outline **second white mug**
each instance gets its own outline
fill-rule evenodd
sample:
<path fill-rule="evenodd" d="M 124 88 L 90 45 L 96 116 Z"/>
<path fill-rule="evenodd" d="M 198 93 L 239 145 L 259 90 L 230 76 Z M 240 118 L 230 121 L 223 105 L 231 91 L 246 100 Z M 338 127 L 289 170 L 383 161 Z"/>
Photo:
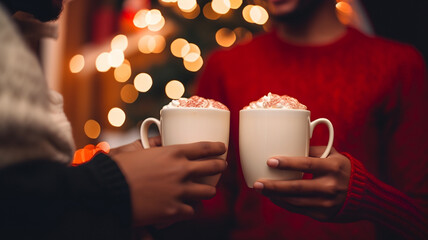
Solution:
<path fill-rule="evenodd" d="M 310 111 L 306 110 L 286 109 L 246 109 L 240 111 L 239 120 L 239 148 L 241 164 L 244 176 L 248 187 L 252 188 L 254 183 L 259 179 L 289 180 L 301 178 L 303 173 L 296 171 L 273 169 L 267 166 L 266 161 L 270 158 L 276 156 L 308 156 L 310 139 L 314 129 L 320 123 L 326 124 L 329 130 L 329 138 L 327 147 L 321 158 L 325 158 L 330 153 L 333 142 L 334 134 L 333 126 L 328 119 L 322 118 L 310 122 Z"/>

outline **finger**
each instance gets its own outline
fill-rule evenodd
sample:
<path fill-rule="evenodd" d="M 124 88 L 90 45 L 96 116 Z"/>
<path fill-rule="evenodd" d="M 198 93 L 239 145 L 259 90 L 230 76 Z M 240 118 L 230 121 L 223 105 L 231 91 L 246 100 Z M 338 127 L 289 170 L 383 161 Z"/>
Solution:
<path fill-rule="evenodd" d="M 326 148 L 326 146 L 311 146 L 309 152 L 309 156 L 313 157 L 317 157 L 317 158 L 321 157 L 324 152 Z M 337 152 L 334 148 L 335 147 L 332 147 L 330 153 L 330 155 Z"/>
<path fill-rule="evenodd" d="M 162 145 L 161 138 L 159 135 L 158 136 L 152 137 L 151 137 L 147 140 L 149 140 L 149 143 L 150 147 L 158 147 Z"/>
<path fill-rule="evenodd" d="M 174 222 L 188 219 L 194 216 L 195 215 L 195 211 L 193 207 L 185 203 L 179 203 L 175 208 L 171 209 L 171 212 L 170 212 L 165 215 L 169 217 L 164 222 L 172 223 Z"/>
<path fill-rule="evenodd" d="M 269 159 L 267 162 L 267 166 L 274 168 L 286 170 L 291 170 L 302 171 L 308 173 L 324 173 L 328 172 L 337 171 L 338 163 L 331 158 L 326 158 L 304 157 L 291 157 L 280 156 Z"/>
<path fill-rule="evenodd" d="M 222 172 L 226 169 L 228 163 L 224 160 L 218 159 L 205 159 L 203 160 L 197 160 L 190 162 L 189 167 L 189 172 L 188 176 L 191 177 L 201 177 L 210 176 L 218 174 Z"/>
<path fill-rule="evenodd" d="M 264 195 L 270 197 L 283 197 L 320 196 L 326 197 L 335 195 L 334 187 L 330 187 L 320 180 L 289 180 L 285 181 L 275 180 L 269 180 L 259 179 L 254 185 L 255 190 L 259 191 Z"/>
<path fill-rule="evenodd" d="M 176 147 L 180 149 L 179 153 L 182 154 L 191 160 L 196 159 L 204 158 L 212 156 L 217 156 L 221 155 L 226 152 L 226 147 L 224 143 L 218 142 L 196 142 L 198 143 L 184 144 L 180 145 L 176 145 Z"/>
<path fill-rule="evenodd" d="M 188 182 L 183 194 L 183 200 L 190 202 L 209 199 L 215 196 L 216 192 L 216 188 L 212 186 L 204 184 L 191 182 Z"/>

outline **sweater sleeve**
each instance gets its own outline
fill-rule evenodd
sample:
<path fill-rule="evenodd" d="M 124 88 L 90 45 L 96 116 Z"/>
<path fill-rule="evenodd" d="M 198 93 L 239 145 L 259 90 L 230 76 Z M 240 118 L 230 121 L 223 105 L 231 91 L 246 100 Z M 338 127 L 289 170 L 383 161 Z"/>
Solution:
<path fill-rule="evenodd" d="M 5 233 L 6 236 L 11 235 L 18 239 L 102 239 L 129 239 L 131 234 L 131 209 L 129 191 L 126 181 L 115 162 L 106 155 L 98 154 L 88 163 L 75 167 L 68 167 L 58 163 L 42 160 L 13 165 L 0 170 L 0 188 L 2 192 L 0 196 L 0 232 Z"/>
<path fill-rule="evenodd" d="M 396 189 L 382 182 L 368 172 L 360 162 L 347 153 L 343 153 L 351 160 L 351 174 L 348 191 L 344 205 L 335 220 L 342 221 L 371 220 L 388 228 L 403 236 L 407 239 L 424 239 L 428 234 L 428 229 L 427 220 L 423 213 L 414 200 Z"/>
<path fill-rule="evenodd" d="M 352 165 L 352 172 L 347 199 L 338 218 L 353 221 L 360 219 L 370 220 L 381 225 L 385 228 L 394 230 L 409 239 L 424 239 L 428 234 L 427 218 L 428 214 L 428 189 L 427 184 L 428 170 L 427 166 L 428 160 L 428 143 L 426 136 L 428 129 L 428 92 L 426 68 L 421 55 L 414 49 L 407 46 L 396 50 L 397 65 L 393 67 L 395 80 L 389 85 L 382 107 L 378 109 L 378 126 L 380 146 L 378 150 L 379 172 L 376 176 L 368 172 L 359 161 L 348 155 Z M 383 230 L 381 234 L 386 234 Z"/>

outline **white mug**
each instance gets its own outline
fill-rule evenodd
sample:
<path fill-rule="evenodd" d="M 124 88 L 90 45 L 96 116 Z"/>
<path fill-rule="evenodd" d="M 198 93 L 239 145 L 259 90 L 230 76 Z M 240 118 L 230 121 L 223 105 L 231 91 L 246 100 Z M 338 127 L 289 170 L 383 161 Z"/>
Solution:
<path fill-rule="evenodd" d="M 219 142 L 223 142 L 227 148 L 229 140 L 230 112 L 227 110 L 211 108 L 165 108 L 160 111 L 160 120 L 153 118 L 148 118 L 143 121 L 140 131 L 142 144 L 144 148 L 150 148 L 148 137 L 148 131 L 151 124 L 156 124 L 159 130 L 162 142 L 162 146 L 167 146 L 171 145 L 192 143 L 202 141 Z M 220 174 L 217 175 L 203 178 L 200 182 L 215 186 L 220 178 Z M 226 159 L 226 153 L 218 157 L 224 160 Z"/>
<path fill-rule="evenodd" d="M 320 122 L 326 124 L 329 130 L 329 138 L 326 150 L 322 153 L 321 159 L 327 157 L 331 150 L 333 142 L 334 134 L 333 126 L 328 119 L 322 118 L 310 122 L 310 111 L 306 110 L 288 109 L 245 109 L 240 111 L 239 120 L 239 148 L 241 164 L 246 183 L 248 187 L 252 188 L 254 183 L 259 179 L 285 180 L 300 179 L 304 173 L 298 171 L 273 169 L 267 166 L 266 162 L 270 158 L 276 156 L 308 156 L 310 139 L 314 129 Z"/>

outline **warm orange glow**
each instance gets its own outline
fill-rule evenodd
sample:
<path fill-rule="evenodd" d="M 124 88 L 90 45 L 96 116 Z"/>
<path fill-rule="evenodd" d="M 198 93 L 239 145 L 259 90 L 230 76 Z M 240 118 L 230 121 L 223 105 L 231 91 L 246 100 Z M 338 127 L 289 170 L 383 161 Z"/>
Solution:
<path fill-rule="evenodd" d="M 189 12 L 193 11 L 196 7 L 197 5 L 197 1 L 195 0 L 178 0 L 177 3 L 177 5 L 181 11 L 185 12 Z"/>
<path fill-rule="evenodd" d="M 201 56 L 199 56 L 193 61 L 187 61 L 186 57 L 185 59 L 184 57 L 183 63 L 185 67 L 188 71 L 195 72 L 199 71 L 203 65 L 203 60 Z"/>
<path fill-rule="evenodd" d="M 259 25 L 262 25 L 266 23 L 268 19 L 269 18 L 268 13 L 263 7 L 256 5 L 250 9 L 250 17 L 252 21 L 253 22 Z"/>
<path fill-rule="evenodd" d="M 161 35 L 157 35 L 153 36 L 153 37 L 155 41 L 155 46 L 152 52 L 155 53 L 160 53 L 165 49 L 166 43 L 166 42 L 165 38 Z"/>
<path fill-rule="evenodd" d="M 211 6 L 214 11 L 215 12 L 219 14 L 225 14 L 230 10 L 231 6 L 230 1 L 228 0 L 212 0 L 211 5 Z"/>
<path fill-rule="evenodd" d="M 184 61 L 191 62 L 195 62 L 200 56 L 200 55 L 194 52 L 192 52 L 188 54 L 183 58 Z"/>
<path fill-rule="evenodd" d="M 165 19 L 162 15 L 161 18 L 159 22 L 155 24 L 151 25 L 148 26 L 148 29 L 153 32 L 155 32 L 159 31 L 164 27 L 165 23 Z"/>
<path fill-rule="evenodd" d="M 145 9 L 138 11 L 135 15 L 133 21 L 134 25 L 139 28 L 144 28 L 148 26 L 148 23 L 146 21 L 146 16 L 149 11 L 150 10 Z"/>
<path fill-rule="evenodd" d="M 242 5 L 243 1 L 241 0 L 230 0 L 230 8 L 233 9 L 237 9 Z"/>
<path fill-rule="evenodd" d="M 183 47 L 187 46 L 189 44 L 188 41 L 182 38 L 177 38 L 171 43 L 170 47 L 171 53 L 175 56 L 180 58 L 183 57 L 182 52 Z"/>
<path fill-rule="evenodd" d="M 100 72 L 107 72 L 111 67 L 111 65 L 109 63 L 109 53 L 105 52 L 103 52 L 97 57 L 96 62 L 96 69 Z"/>
<path fill-rule="evenodd" d="M 193 19 L 197 17 L 200 13 L 200 9 L 199 5 L 195 5 L 197 6 L 190 12 L 184 12 L 183 10 L 182 15 L 182 16 L 187 19 Z"/>
<path fill-rule="evenodd" d="M 85 60 L 83 56 L 79 54 L 78 54 L 74 56 L 70 59 L 69 65 L 70 71 L 73 73 L 77 73 L 81 71 L 84 68 L 85 64 Z"/>
<path fill-rule="evenodd" d="M 179 81 L 177 80 L 170 80 L 172 81 L 168 82 L 165 88 L 165 92 L 167 96 L 171 99 L 178 99 L 184 95 L 185 89 L 184 85 Z"/>
<path fill-rule="evenodd" d="M 126 36 L 121 34 L 119 34 L 112 39 L 111 44 L 111 49 L 117 49 L 123 51 L 127 48 L 128 44 L 128 40 Z"/>
<path fill-rule="evenodd" d="M 235 32 L 237 39 L 237 41 L 248 41 L 252 39 L 252 33 L 248 30 L 242 27 L 238 27 L 233 30 Z"/>
<path fill-rule="evenodd" d="M 185 57 L 182 58 L 185 58 L 188 54 L 193 55 L 195 54 L 199 56 L 201 53 L 200 48 L 195 44 L 192 43 L 185 45 L 182 49 L 181 55 Z M 192 59 L 192 56 L 190 56 L 190 59 Z"/>
<path fill-rule="evenodd" d="M 92 138 L 90 139 L 95 139 L 99 137 L 101 130 L 100 124 L 97 121 L 93 120 L 87 120 L 84 126 L 84 131 L 87 137 Z"/>
<path fill-rule="evenodd" d="M 149 47 L 149 42 L 151 38 L 151 36 L 149 35 L 144 35 L 139 39 L 138 46 L 139 51 L 143 53 L 147 54 L 151 53 L 151 51 Z"/>
<path fill-rule="evenodd" d="M 228 47 L 234 44 L 236 40 L 236 36 L 234 32 L 231 30 L 227 28 L 222 28 L 217 31 L 215 36 L 216 40 L 219 45 L 224 47 Z"/>
<path fill-rule="evenodd" d="M 74 157 L 72 162 L 72 166 L 77 166 L 81 164 L 85 163 L 91 160 L 96 153 L 102 152 L 108 154 L 110 151 L 110 145 L 106 142 L 100 142 L 95 146 L 91 144 L 86 145 L 83 149 L 79 149 L 75 152 Z"/>
<path fill-rule="evenodd" d="M 341 1 L 336 4 L 336 13 L 338 18 L 341 23 L 346 25 L 350 23 L 353 14 L 353 10 L 351 6 L 351 5 L 346 2 Z"/>
<path fill-rule="evenodd" d="M 152 86 L 153 82 L 152 78 L 149 74 L 145 73 L 141 73 L 137 75 L 134 80 L 134 88 L 140 92 L 147 92 Z"/>
<path fill-rule="evenodd" d="M 103 152 L 108 154 L 110 152 L 110 148 L 111 149 L 109 144 L 107 144 L 109 143 L 104 141 L 99 143 L 98 143 L 95 148 L 96 149 L 103 151 Z"/>
<path fill-rule="evenodd" d="M 336 9 L 346 14 L 352 14 L 353 11 L 351 5 L 349 3 L 341 1 L 336 4 Z"/>
<path fill-rule="evenodd" d="M 109 65 L 112 67 L 119 67 L 124 61 L 124 55 L 123 51 L 117 49 L 113 49 L 109 54 L 108 59 Z"/>
<path fill-rule="evenodd" d="M 145 16 L 145 20 L 148 25 L 155 25 L 159 23 L 163 17 L 161 13 L 158 9 L 153 9 L 149 11 L 148 11 L 146 15 Z"/>
<path fill-rule="evenodd" d="M 215 12 L 214 11 L 211 6 L 211 2 L 207 2 L 209 3 L 205 4 L 202 11 L 203 11 L 203 15 L 208 19 L 212 20 L 216 20 L 221 17 L 221 15 Z"/>
<path fill-rule="evenodd" d="M 114 78 L 119 82 L 126 82 L 131 76 L 132 72 L 131 67 L 129 61 L 125 59 L 123 63 L 124 64 L 122 64 L 114 70 Z"/>
<path fill-rule="evenodd" d="M 111 125 L 115 127 L 119 127 L 122 126 L 126 119 L 126 115 L 124 111 L 122 109 L 115 107 L 110 110 L 108 114 L 108 120 Z"/>
<path fill-rule="evenodd" d="M 164 49 L 166 45 L 166 42 L 164 37 L 160 35 L 146 35 L 141 38 L 140 39 L 138 43 L 138 48 L 141 52 L 146 54 L 153 53 L 161 53 Z"/>
<path fill-rule="evenodd" d="M 243 8 L 242 13 L 244 20 L 250 23 L 254 23 L 251 17 L 250 12 L 254 5 L 248 5 Z"/>
<path fill-rule="evenodd" d="M 138 97 L 139 93 L 138 92 L 135 88 L 133 84 L 126 84 L 126 85 L 122 87 L 120 94 L 122 101 L 126 103 L 131 103 L 135 102 Z"/>

